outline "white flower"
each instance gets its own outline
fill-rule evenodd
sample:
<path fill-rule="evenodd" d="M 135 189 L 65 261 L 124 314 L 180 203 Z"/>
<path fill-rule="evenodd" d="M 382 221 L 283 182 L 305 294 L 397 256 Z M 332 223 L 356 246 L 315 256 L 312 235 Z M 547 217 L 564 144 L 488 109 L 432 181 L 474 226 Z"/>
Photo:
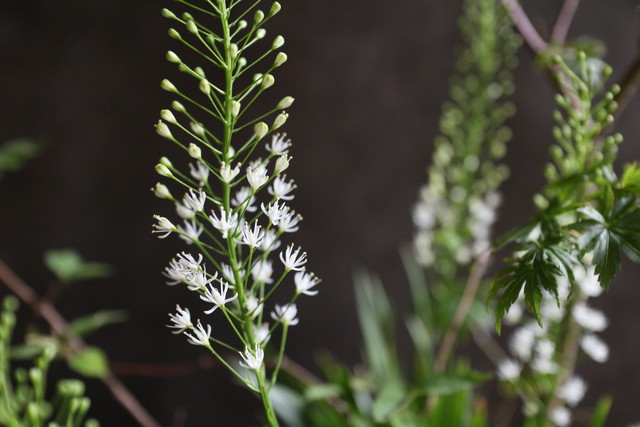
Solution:
<path fill-rule="evenodd" d="M 604 363 L 608 359 L 609 353 L 609 349 L 607 345 L 594 334 L 586 334 L 580 339 L 580 344 L 585 353 L 595 361 L 600 363 Z"/>
<path fill-rule="evenodd" d="M 293 326 L 299 323 L 299 319 L 296 318 L 297 314 L 297 308 L 296 304 L 286 304 L 283 306 L 276 304 L 274 311 L 271 314 L 271 316 L 274 320 L 279 321 L 285 326 Z"/>
<path fill-rule="evenodd" d="M 206 193 L 200 189 L 197 194 L 191 188 L 188 193 L 184 195 L 183 201 L 184 205 L 189 208 L 195 212 L 202 212 L 204 209 L 204 204 L 206 200 Z"/>
<path fill-rule="evenodd" d="M 531 353 L 535 342 L 535 334 L 530 327 L 521 327 L 516 330 L 512 336 L 509 343 L 511 351 L 521 359 L 521 360 L 526 361 L 531 357 Z"/>
<path fill-rule="evenodd" d="M 505 315 L 503 320 L 506 324 L 510 325 L 514 325 L 518 323 L 522 317 L 524 310 L 522 304 L 516 301 L 509 309 Z"/>
<path fill-rule="evenodd" d="M 214 305 L 210 310 L 205 311 L 206 314 L 210 314 L 214 312 L 218 307 L 223 307 L 225 304 L 234 300 L 239 296 L 236 294 L 229 298 L 226 298 L 226 295 L 229 289 L 229 285 L 226 283 L 221 281 L 220 287 L 220 291 L 211 285 L 205 287 L 204 294 L 199 297 L 204 301 L 211 303 Z"/>
<path fill-rule="evenodd" d="M 277 233 L 272 229 L 268 229 L 270 230 L 266 230 L 265 235 L 260 245 L 259 249 L 263 251 L 269 251 L 277 249 L 280 245 L 280 241 L 277 240 Z"/>
<path fill-rule="evenodd" d="M 195 167 L 191 163 L 189 164 L 190 172 L 191 176 L 195 179 L 199 181 L 199 185 L 203 185 L 207 182 L 209 174 L 209 170 L 206 165 L 198 161 Z"/>
<path fill-rule="evenodd" d="M 220 171 L 221 178 L 223 182 L 228 183 L 232 181 L 232 180 L 239 174 L 240 170 L 239 164 L 233 169 L 230 168 L 232 167 L 224 162 L 223 162 L 221 166 Z"/>
<path fill-rule="evenodd" d="M 232 213 L 228 214 L 223 207 L 220 207 L 220 217 L 217 216 L 213 210 L 211 215 L 209 217 L 211 221 L 213 226 L 222 233 L 222 237 L 226 239 L 230 230 L 235 230 L 238 224 L 238 213 Z"/>
<path fill-rule="evenodd" d="M 265 168 L 258 167 L 257 169 L 252 169 L 250 166 L 247 170 L 247 180 L 252 190 L 255 191 L 264 185 L 268 180 L 267 172 Z"/>
<path fill-rule="evenodd" d="M 290 233 L 295 232 L 299 230 L 298 224 L 302 219 L 302 215 L 297 215 L 294 211 L 289 209 L 280 219 L 279 224 L 278 224 L 280 232 L 285 232 Z"/>
<path fill-rule="evenodd" d="M 595 273 L 595 268 L 593 265 L 586 269 L 586 270 L 580 267 L 575 270 L 574 273 L 576 283 L 579 287 L 583 294 L 588 297 L 597 297 L 603 292 L 603 288 L 599 285 L 598 277 Z"/>
<path fill-rule="evenodd" d="M 272 136 L 272 143 L 267 143 L 264 147 L 274 155 L 277 155 L 288 152 L 288 148 L 292 145 L 290 139 L 286 139 L 287 133 L 279 134 L 281 133 L 277 133 Z"/>
<path fill-rule="evenodd" d="M 415 205 L 413 212 L 412 218 L 414 223 L 419 229 L 428 230 L 432 229 L 436 222 L 436 212 L 438 208 L 438 205 L 424 201 L 421 201 Z"/>
<path fill-rule="evenodd" d="M 193 329 L 193 335 L 186 332 L 185 333 L 189 339 L 188 338 L 188 342 L 194 345 L 199 345 L 208 347 L 211 334 L 211 326 L 206 324 L 206 330 L 202 325 L 198 319 L 197 327 Z"/>
<path fill-rule="evenodd" d="M 262 314 L 263 310 L 263 303 L 259 301 L 259 299 L 252 295 L 248 295 L 245 301 L 246 310 L 248 314 L 254 318 Z"/>
<path fill-rule="evenodd" d="M 581 401 L 585 394 L 587 389 L 587 386 L 585 382 L 582 378 L 575 376 L 571 376 L 557 391 L 557 396 L 565 401 L 569 406 L 574 407 Z"/>
<path fill-rule="evenodd" d="M 290 194 L 297 186 L 291 181 L 286 182 L 286 175 L 280 175 L 275 178 L 272 182 L 268 189 L 269 194 L 273 195 L 277 199 L 287 200 L 291 200 L 295 197 Z"/>
<path fill-rule="evenodd" d="M 176 305 L 177 314 L 169 314 L 170 320 L 173 324 L 171 325 L 166 325 L 170 328 L 177 329 L 171 332 L 174 334 L 178 334 L 183 332 L 189 329 L 193 329 L 193 325 L 191 321 L 190 313 L 188 309 L 183 309 L 178 305 Z"/>
<path fill-rule="evenodd" d="M 194 275 L 202 270 L 200 263 L 202 262 L 203 257 L 200 253 L 197 260 L 190 254 L 183 252 L 177 255 L 177 258 L 173 259 L 163 273 L 167 277 L 172 280 L 166 284 L 171 285 L 175 285 L 181 282 L 189 282 Z"/>
<path fill-rule="evenodd" d="M 168 188 L 164 184 L 160 183 L 156 183 L 156 185 L 151 189 L 154 193 L 155 196 L 162 199 L 170 199 L 173 197 L 172 196 Z"/>
<path fill-rule="evenodd" d="M 237 191 L 234 196 L 231 202 L 234 207 L 239 207 L 246 204 L 245 210 L 248 212 L 254 212 L 258 209 L 254 204 L 255 199 L 251 190 L 249 187 L 244 186 Z"/>
<path fill-rule="evenodd" d="M 262 365 L 264 356 L 264 352 L 262 348 L 256 345 L 253 352 L 247 347 L 244 353 L 239 353 L 244 361 L 239 362 L 240 366 L 245 368 L 254 370 L 258 371 Z"/>
<path fill-rule="evenodd" d="M 273 269 L 272 262 L 268 260 L 264 259 L 265 260 L 260 260 L 252 267 L 251 272 L 254 281 L 262 283 L 271 284 L 273 281 L 272 277 Z"/>
<path fill-rule="evenodd" d="M 229 265 L 222 263 L 221 265 L 221 269 L 222 275 L 231 285 L 235 286 L 235 277 L 233 269 Z M 240 270 L 239 273 L 238 273 L 242 281 L 245 274 L 245 270 Z"/>
<path fill-rule="evenodd" d="M 276 202 L 270 204 L 266 206 L 263 204 L 261 204 L 261 209 L 269 219 L 271 224 L 276 225 L 280 222 L 281 218 L 288 214 L 289 209 L 284 203 L 280 205 L 277 200 Z"/>
<path fill-rule="evenodd" d="M 241 234 L 242 238 L 242 243 L 243 243 L 253 248 L 257 248 L 264 237 L 265 233 L 261 226 L 256 221 L 253 225 L 253 229 L 246 221 Z"/>
<path fill-rule="evenodd" d="M 286 170 L 289 167 L 292 157 L 285 153 L 286 154 L 281 154 L 276 161 L 274 168 L 274 172 L 275 174 L 279 174 Z"/>
<path fill-rule="evenodd" d="M 295 274 L 294 279 L 297 294 L 304 294 L 310 296 L 316 295 L 319 292 L 316 290 L 310 290 L 322 281 L 312 273 L 307 273 L 303 271 L 300 271 Z"/>
<path fill-rule="evenodd" d="M 173 232 L 178 230 L 177 229 L 170 220 L 164 217 L 158 215 L 154 215 L 154 220 L 155 218 L 158 222 L 153 225 L 152 233 L 164 233 L 158 236 L 160 238 L 165 238 Z"/>
<path fill-rule="evenodd" d="M 176 211 L 179 216 L 183 219 L 191 219 L 195 218 L 195 212 L 189 208 L 180 203 L 176 202 Z"/>
<path fill-rule="evenodd" d="M 255 340 L 258 345 L 262 345 L 267 344 L 270 338 L 270 331 L 268 323 L 264 323 L 260 325 L 253 325 L 254 332 L 254 336 Z"/>
<path fill-rule="evenodd" d="M 207 274 L 204 265 L 201 267 L 203 269 L 188 275 L 185 279 L 188 289 L 192 291 L 198 291 L 202 289 L 207 285 L 217 279 L 217 272 L 211 277 Z"/>
<path fill-rule="evenodd" d="M 292 243 L 291 245 L 287 246 L 286 251 L 280 252 L 279 257 L 284 265 L 286 270 L 303 271 L 305 267 L 303 266 L 307 261 L 307 257 L 306 252 L 300 253 L 301 249 L 299 246 L 294 252 L 294 247 Z"/>
<path fill-rule="evenodd" d="M 556 427 L 565 427 L 569 425 L 571 421 L 571 413 L 568 408 L 563 406 L 559 406 L 552 409 L 550 413 L 550 418 Z"/>
<path fill-rule="evenodd" d="M 180 238 L 186 242 L 187 244 L 191 244 L 195 241 L 199 241 L 199 238 L 203 231 L 203 227 L 199 226 L 195 221 L 191 220 L 184 220 L 184 226 L 178 226 L 177 229 L 181 233 Z"/>
<path fill-rule="evenodd" d="M 603 331 L 608 325 L 608 320 L 604 314 L 600 311 L 589 307 L 584 303 L 578 303 L 574 308 L 572 314 L 576 322 L 584 329 L 597 332 Z"/>
<path fill-rule="evenodd" d="M 520 375 L 522 368 L 521 364 L 514 360 L 510 358 L 506 358 L 501 361 L 498 365 L 497 370 L 497 374 L 500 379 L 506 381 L 513 381 L 517 379 Z"/>

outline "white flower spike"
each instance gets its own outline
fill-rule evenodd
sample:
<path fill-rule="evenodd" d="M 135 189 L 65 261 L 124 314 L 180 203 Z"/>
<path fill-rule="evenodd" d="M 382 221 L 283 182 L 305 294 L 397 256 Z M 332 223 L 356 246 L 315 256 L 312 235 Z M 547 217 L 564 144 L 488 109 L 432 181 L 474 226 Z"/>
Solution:
<path fill-rule="evenodd" d="M 176 305 L 176 314 L 169 314 L 170 320 L 173 324 L 171 325 L 167 325 L 167 327 L 175 329 L 172 333 L 177 334 L 181 333 L 187 330 L 193 329 L 194 327 L 191 321 L 190 313 L 188 309 L 183 309 L 178 305 Z"/>
<path fill-rule="evenodd" d="M 247 346 L 244 353 L 239 353 L 243 360 L 239 362 L 240 366 L 249 369 L 257 371 L 261 368 L 263 362 L 264 356 L 264 350 L 259 346 L 257 344 L 252 352 Z"/>
<path fill-rule="evenodd" d="M 210 314 L 214 312 L 218 307 L 224 307 L 227 303 L 233 301 L 239 296 L 236 294 L 229 298 L 225 298 L 229 289 L 229 284 L 221 281 L 220 288 L 220 292 L 210 284 L 204 288 L 204 294 L 199 297 L 204 301 L 213 304 L 213 307 L 210 309 L 205 311 L 206 314 Z"/>
<path fill-rule="evenodd" d="M 286 251 L 280 252 L 279 257 L 284 265 L 286 270 L 301 271 L 305 269 L 304 265 L 307 261 L 307 257 L 306 252 L 300 253 L 301 249 L 299 246 L 294 252 L 294 247 L 292 243 L 291 245 L 287 246 Z"/>
<path fill-rule="evenodd" d="M 211 326 L 206 324 L 206 330 L 202 325 L 198 319 L 197 327 L 192 329 L 193 335 L 189 333 L 185 332 L 185 334 L 188 338 L 188 342 L 191 344 L 209 347 L 210 345 L 209 341 L 211 336 Z"/>

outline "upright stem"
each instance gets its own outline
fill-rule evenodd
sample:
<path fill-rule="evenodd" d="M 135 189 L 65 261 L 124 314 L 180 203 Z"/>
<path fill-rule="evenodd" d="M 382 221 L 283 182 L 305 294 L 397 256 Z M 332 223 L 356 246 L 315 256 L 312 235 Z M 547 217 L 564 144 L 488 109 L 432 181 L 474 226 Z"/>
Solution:
<path fill-rule="evenodd" d="M 559 13 L 551 35 L 551 39 L 553 42 L 562 43 L 566 40 L 569 28 L 581 0 L 565 0 Z"/>

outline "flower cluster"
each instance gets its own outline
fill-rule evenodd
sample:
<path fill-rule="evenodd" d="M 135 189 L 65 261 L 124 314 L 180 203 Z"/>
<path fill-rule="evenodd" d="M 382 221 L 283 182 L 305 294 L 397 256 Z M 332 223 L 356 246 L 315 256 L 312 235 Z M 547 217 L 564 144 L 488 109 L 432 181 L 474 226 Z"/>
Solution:
<path fill-rule="evenodd" d="M 524 303 L 521 299 L 512 306 L 504 319 L 505 324 L 516 326 L 509 341 L 510 357 L 502 360 L 497 369 L 497 375 L 504 382 L 515 388 L 523 399 L 525 412 L 528 416 L 534 416 L 545 409 L 547 416 L 557 427 L 563 427 L 570 424 L 572 417 L 570 409 L 579 404 L 586 392 L 587 386 L 584 380 L 573 373 L 573 366 L 564 366 L 563 361 L 570 357 L 575 360 L 572 348 L 579 349 L 590 358 L 599 363 L 604 363 L 608 358 L 609 348 L 596 334 L 603 331 L 608 325 L 608 320 L 602 312 L 588 305 L 586 300 L 600 295 L 602 291 L 593 267 L 576 266 L 573 271 L 576 286 L 572 289 L 566 278 L 560 281 L 558 300 L 548 294 L 544 294 L 541 306 L 542 327 L 534 320 L 523 315 Z M 537 395 L 531 390 L 538 390 Z M 570 341 L 575 345 L 567 345 Z"/>

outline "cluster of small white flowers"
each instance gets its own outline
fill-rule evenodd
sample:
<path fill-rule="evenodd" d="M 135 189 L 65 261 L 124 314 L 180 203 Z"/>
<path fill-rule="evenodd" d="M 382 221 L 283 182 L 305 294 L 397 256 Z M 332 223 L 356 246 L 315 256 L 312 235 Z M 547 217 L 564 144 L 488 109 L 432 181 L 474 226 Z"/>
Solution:
<path fill-rule="evenodd" d="M 528 375 L 546 375 L 559 373 L 558 354 L 552 331 L 556 331 L 567 316 L 567 306 L 559 305 L 554 297 L 545 294 L 541 303 L 542 328 L 535 321 L 522 315 L 524 311 L 521 299 L 514 304 L 504 318 L 505 324 L 517 326 L 510 337 L 509 348 L 512 357 L 503 360 L 497 367 L 497 375 L 503 381 L 517 384 L 526 364 Z M 571 306 L 570 316 L 582 330 L 579 344 L 584 353 L 597 363 L 603 363 L 608 359 L 609 347 L 594 333 L 603 331 L 608 325 L 608 320 L 602 312 L 587 305 L 587 299 L 600 295 L 602 291 L 593 267 L 585 268 L 577 265 L 573 271 L 580 300 Z M 549 415 L 556 426 L 568 426 L 571 421 L 571 408 L 577 405 L 585 395 L 587 386 L 583 379 L 573 375 L 556 389 L 556 396 L 564 404 L 554 408 Z M 566 279 L 560 279 L 558 291 L 560 301 L 566 301 L 571 291 L 569 283 Z"/>

